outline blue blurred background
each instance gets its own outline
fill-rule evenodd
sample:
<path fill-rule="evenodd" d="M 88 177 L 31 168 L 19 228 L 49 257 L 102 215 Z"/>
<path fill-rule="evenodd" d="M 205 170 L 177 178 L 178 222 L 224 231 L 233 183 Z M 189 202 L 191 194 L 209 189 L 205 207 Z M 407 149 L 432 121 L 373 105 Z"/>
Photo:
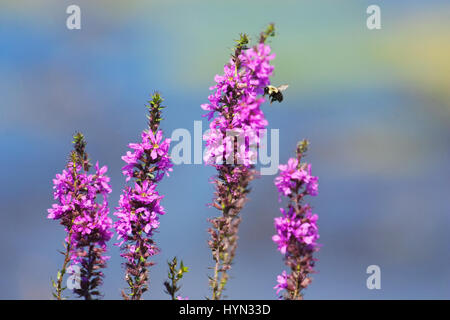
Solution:
<path fill-rule="evenodd" d="M 62 170 L 71 148 L 71 136 L 77 129 L 85 133 L 91 158 L 108 166 L 112 181 L 111 210 L 116 204 L 125 181 L 121 173 L 122 159 L 128 143 L 136 141 L 146 124 L 144 103 L 156 88 L 166 97 L 165 121 L 162 126 L 168 136 L 176 127 L 193 131 L 193 120 L 203 120 L 203 128 L 208 127 L 199 104 L 205 103 L 215 74 L 221 73 L 238 33 L 246 32 L 255 38 L 268 22 L 276 22 L 277 35 L 270 43 L 277 55 L 273 83 L 290 85 L 282 104 L 263 107 L 271 128 L 280 128 L 280 161 L 285 162 L 294 152 L 296 141 L 307 137 L 311 143 L 308 159 L 319 178 L 319 196 L 311 200 L 319 219 L 321 250 L 313 283 L 305 292 L 306 299 L 450 299 L 450 204 L 450 4 L 445 1 L 294 1 L 92 1 L 9 1 L 0 2 L 0 166 L 2 170 L 0 189 L 0 299 L 51 299 L 50 279 L 61 265 L 60 248 L 64 233 L 59 223 L 46 219 L 46 209 L 52 205 L 52 177 Z M 162 284 L 166 275 L 166 261 L 176 254 L 191 268 L 183 281 L 182 295 L 197 300 L 209 295 L 207 277 L 212 261 L 207 244 L 207 219 L 217 212 L 205 205 L 212 199 L 213 187 L 208 180 L 215 170 L 201 165 L 179 165 L 160 185 L 167 214 L 161 218 L 161 232 L 155 236 L 162 251 L 150 273 L 151 283 L 146 299 L 165 299 Z M 274 233 L 273 218 L 279 214 L 274 176 L 264 176 L 254 182 L 250 200 L 242 212 L 239 247 L 226 294 L 235 299 L 275 299 L 276 276 L 285 267 L 270 237 Z M 110 260 L 103 288 L 106 299 L 118 299 L 125 284 L 118 250 L 111 241 Z M 366 7 L 377 3 L 381 8 L 382 30 L 369 31 L 366 26 Z M 81 6 L 82 30 L 67 30 L 66 25 L 66 7 L 72 4 Z M 381 290 L 368 290 L 366 268 L 373 264 L 381 266 Z"/>

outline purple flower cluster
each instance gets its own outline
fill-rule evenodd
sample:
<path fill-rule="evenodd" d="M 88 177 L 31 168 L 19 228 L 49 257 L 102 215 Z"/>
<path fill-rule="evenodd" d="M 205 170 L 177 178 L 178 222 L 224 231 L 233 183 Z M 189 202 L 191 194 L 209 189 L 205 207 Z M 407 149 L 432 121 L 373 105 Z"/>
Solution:
<path fill-rule="evenodd" d="M 126 186 L 120 197 L 119 204 L 114 214 L 119 219 L 113 224 L 118 236 L 119 243 L 115 244 L 121 247 L 121 256 L 126 259 L 126 278 L 131 292 L 122 296 L 126 299 L 140 299 L 143 293 L 147 290 L 148 268 L 152 263 L 146 260 L 160 251 L 152 238 L 159 225 L 159 216 L 166 213 L 160 203 L 163 197 L 156 191 L 157 183 L 172 170 L 172 164 L 168 155 L 170 139 L 164 139 L 162 131 L 158 129 L 161 118 L 162 100 L 159 94 L 155 92 L 149 106 L 149 129 L 142 132 L 142 139 L 140 143 L 130 143 L 129 147 L 134 151 L 129 151 L 121 158 L 127 163 L 122 169 L 127 181 L 134 179 L 133 186 Z"/>
<path fill-rule="evenodd" d="M 229 63 L 224 66 L 224 75 L 215 75 L 216 84 L 209 89 L 215 92 L 208 97 L 209 103 L 201 106 L 204 110 L 209 111 L 206 115 L 210 121 L 217 111 L 218 115 L 211 121 L 209 132 L 205 134 L 206 145 L 205 162 L 211 164 L 223 162 L 234 155 L 236 163 L 247 165 L 254 163 L 255 156 L 254 147 L 259 145 L 261 132 L 268 124 L 260 107 L 265 100 L 263 96 L 265 87 L 270 84 L 270 80 L 274 67 L 270 65 L 270 61 L 275 58 L 275 54 L 271 54 L 270 46 L 260 43 L 254 47 L 241 51 L 237 56 L 231 58 Z M 238 150 L 234 150 L 235 136 L 242 138 Z"/>
<path fill-rule="evenodd" d="M 148 181 L 144 181 L 141 185 L 135 182 L 134 187 L 125 187 L 119 201 L 119 206 L 114 214 L 119 218 L 114 224 L 120 242 L 116 245 L 122 246 L 126 242 L 131 240 L 133 244 L 126 244 L 126 250 L 120 254 L 130 262 L 133 262 L 138 243 L 133 242 L 133 227 L 139 226 L 145 234 L 149 237 L 153 236 L 154 231 L 159 227 L 159 216 L 164 214 L 164 208 L 160 205 L 160 201 L 163 197 L 155 190 L 156 184 L 150 185 Z M 142 245 L 146 247 L 150 257 L 159 252 L 157 248 L 151 241 L 145 241 Z"/>
<path fill-rule="evenodd" d="M 109 184 L 110 178 L 106 176 L 107 166 L 100 167 L 97 161 L 94 174 L 89 174 L 90 164 L 85 149 L 86 143 L 82 134 L 78 132 L 74 137 L 74 150 L 71 154 L 71 158 L 66 169 L 53 180 L 54 198 L 57 202 L 48 211 L 48 219 L 60 220 L 60 224 L 64 226 L 67 233 L 65 247 L 66 251 L 63 266 L 57 277 L 57 282 L 53 284 L 56 290 L 55 298 L 62 299 L 61 294 L 64 289 L 62 285 L 62 279 L 69 264 L 81 264 L 81 277 L 80 288 L 74 289 L 75 293 L 87 299 L 100 295 L 96 288 L 102 283 L 103 274 L 100 270 L 106 267 L 106 261 L 110 258 L 103 255 L 106 251 L 106 242 L 112 238 L 112 221 L 109 216 L 108 195 L 112 191 Z"/>
<path fill-rule="evenodd" d="M 65 241 L 71 244 L 71 258 L 74 264 L 81 262 L 80 252 L 78 250 L 92 243 L 98 244 L 104 250 L 106 250 L 106 242 L 110 240 L 112 236 L 112 220 L 108 217 L 109 211 L 107 196 L 111 191 L 109 183 L 110 178 L 105 175 L 107 170 L 106 166 L 99 168 L 98 161 L 95 167 L 96 174 L 89 174 L 83 172 L 80 164 L 69 162 L 68 167 L 61 174 L 57 174 L 55 179 L 53 179 L 54 187 L 54 199 L 59 201 L 49 209 L 48 219 L 60 220 L 68 235 Z M 102 202 L 97 199 L 100 194 L 102 197 Z M 107 257 L 102 257 L 102 259 L 107 259 Z"/>
<path fill-rule="evenodd" d="M 288 288 L 288 276 L 285 270 L 284 272 L 283 270 L 282 274 L 277 276 L 277 285 L 273 288 L 276 289 L 276 294 L 279 294 L 279 292 Z"/>
<path fill-rule="evenodd" d="M 302 156 L 306 151 L 308 143 L 304 141 L 299 144 L 297 151 L 297 158 L 290 158 L 287 164 L 279 166 L 280 172 L 279 176 L 275 178 L 275 184 L 281 196 L 289 197 L 288 209 L 280 209 L 282 216 L 275 218 L 275 228 L 277 234 L 271 238 L 277 245 L 279 250 L 284 256 L 285 262 L 291 269 L 290 275 L 285 271 L 277 277 L 278 284 L 273 288 L 277 290 L 277 295 L 282 290 L 286 290 L 285 299 L 301 299 L 302 295 L 301 290 L 307 287 L 311 281 L 309 274 L 314 272 L 313 268 L 315 260 L 312 256 L 314 252 L 318 251 L 317 239 L 319 238 L 317 223 L 318 216 L 312 213 L 311 207 L 307 204 L 303 204 L 303 198 L 306 196 L 316 196 L 318 192 L 318 178 L 311 175 L 311 168 L 310 164 L 300 162 Z"/>
<path fill-rule="evenodd" d="M 121 158 L 127 163 L 122 169 L 127 181 L 133 178 L 137 179 L 133 187 L 126 186 L 120 198 L 119 206 L 114 214 L 119 218 L 115 223 L 115 228 L 118 234 L 118 239 L 121 240 L 120 245 L 129 240 L 129 237 L 132 233 L 132 226 L 137 225 L 142 226 L 144 231 L 148 236 L 152 236 L 154 231 L 159 227 L 159 219 L 158 215 L 164 215 L 164 208 L 160 205 L 160 201 L 163 197 L 158 194 L 155 183 L 159 181 L 172 170 L 172 165 L 168 152 L 170 144 L 170 139 L 163 139 L 161 129 L 155 134 L 151 131 L 144 130 L 142 133 L 142 139 L 141 143 L 130 143 L 129 146 L 134 152 L 127 151 L 126 155 Z M 156 252 L 156 248 L 147 242 L 145 245 L 153 256 Z M 128 245 L 131 252 L 135 250 L 135 245 Z M 124 252 L 121 256 L 129 257 L 128 253 Z"/>
<path fill-rule="evenodd" d="M 134 152 L 127 151 L 126 155 L 121 158 L 128 164 L 122 168 L 124 174 L 127 182 L 132 178 L 140 178 L 139 174 L 141 174 L 143 168 L 141 164 L 146 162 L 148 160 L 153 162 L 153 170 L 150 174 L 153 181 L 158 182 L 163 178 L 164 174 L 168 175 L 168 171 L 172 171 L 172 166 L 168 152 L 170 144 L 170 139 L 163 139 L 163 133 L 160 129 L 155 134 L 151 131 L 144 130 L 141 135 L 142 140 L 141 143 L 130 143 L 129 146 Z"/>
<path fill-rule="evenodd" d="M 307 195 L 316 196 L 318 192 L 318 178 L 311 175 L 311 165 L 307 164 L 306 166 L 299 167 L 299 160 L 291 157 L 286 165 L 280 165 L 279 168 L 280 172 L 279 176 L 275 178 L 275 184 L 281 197 L 282 195 L 287 197 L 293 192 L 291 191 L 296 189 L 296 185 L 300 183 L 305 187 Z"/>
<path fill-rule="evenodd" d="M 317 246 L 316 240 L 319 238 L 316 222 L 318 218 L 317 214 L 312 214 L 309 207 L 305 207 L 304 217 L 302 219 L 298 217 L 294 209 L 291 207 L 288 212 L 282 208 L 280 209 L 282 216 L 275 219 L 275 225 L 277 234 L 272 237 L 272 240 L 278 245 L 278 249 L 283 255 L 286 254 L 288 247 L 295 238 L 296 242 L 304 244 L 306 246 Z"/>
<path fill-rule="evenodd" d="M 270 65 L 270 61 L 276 56 L 271 53 L 271 48 L 265 42 L 268 37 L 274 35 L 274 27 L 272 23 L 260 36 L 259 43 L 248 49 L 248 37 L 244 34 L 239 39 L 229 63 L 224 66 L 224 74 L 215 76 L 215 85 L 209 89 L 215 92 L 208 97 L 209 103 L 200 106 L 209 113 L 205 114 L 211 120 L 209 131 L 202 137 L 206 142 L 206 149 L 204 157 L 204 162 L 217 168 L 217 175 L 213 180 L 216 190 L 212 206 L 221 211 L 221 215 L 208 220 L 212 225 L 208 230 L 211 237 L 208 243 L 215 263 L 214 274 L 210 279 L 213 300 L 220 300 L 226 283 L 229 277 L 227 273 L 230 269 L 237 249 L 238 229 L 241 219 L 239 215 L 246 201 L 250 182 L 255 176 L 254 166 L 261 137 L 268 123 L 261 109 L 264 98 L 265 88 L 270 84 L 270 80 L 274 67 Z"/>

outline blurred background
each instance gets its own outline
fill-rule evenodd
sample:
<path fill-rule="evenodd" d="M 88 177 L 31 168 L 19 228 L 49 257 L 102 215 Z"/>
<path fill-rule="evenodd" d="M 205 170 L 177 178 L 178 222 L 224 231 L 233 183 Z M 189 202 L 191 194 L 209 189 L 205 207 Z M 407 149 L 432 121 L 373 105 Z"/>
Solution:
<path fill-rule="evenodd" d="M 162 127 L 168 136 L 177 127 L 193 131 L 194 120 L 203 120 L 203 128 L 208 127 L 199 104 L 205 103 L 215 74 L 221 73 L 239 33 L 246 32 L 255 39 L 268 22 L 276 23 L 277 35 L 270 43 L 276 55 L 273 84 L 289 83 L 283 103 L 263 106 L 270 128 L 280 128 L 280 162 L 285 162 L 293 155 L 297 140 L 308 138 L 312 144 L 307 158 L 319 180 L 319 196 L 310 200 L 319 219 L 321 249 L 313 282 L 305 292 L 305 299 L 450 299 L 450 203 L 450 4 L 446 1 L 319 1 L 170 1 L 72 1 L 3 0 L 0 4 L 0 165 L 2 172 L 0 179 L 0 299 L 51 299 L 50 277 L 54 277 L 63 260 L 56 250 L 61 249 L 65 231 L 57 222 L 45 219 L 52 202 L 52 178 L 65 167 L 74 131 L 81 130 L 87 138 L 90 157 L 109 167 L 113 190 L 110 200 L 112 212 L 125 182 L 121 169 L 128 142 L 136 142 L 146 125 L 144 104 L 153 90 L 161 90 L 167 106 Z M 179 165 L 159 187 L 167 214 L 161 218 L 161 227 L 156 239 L 162 251 L 150 273 L 150 289 L 145 299 L 166 299 L 162 284 L 166 276 L 166 261 L 176 254 L 191 270 L 183 280 L 181 295 L 200 300 L 209 295 L 207 276 L 213 263 L 207 243 L 207 218 L 218 213 L 205 205 L 212 200 L 213 186 L 208 182 L 215 170 L 203 165 Z M 249 201 L 242 212 L 239 247 L 226 295 L 235 299 L 275 299 L 276 276 L 285 268 L 271 237 L 274 233 L 273 218 L 279 214 L 278 196 L 271 175 L 253 181 Z M 103 287 L 105 299 L 120 299 L 120 291 L 125 285 L 119 252 L 111 240 L 109 265 Z M 68 30 L 66 9 L 71 3 L 81 6 L 81 30 Z M 372 4 L 380 5 L 382 30 L 368 30 L 366 8 Z M 381 267 L 381 290 L 368 290 L 366 268 L 373 263 Z"/>

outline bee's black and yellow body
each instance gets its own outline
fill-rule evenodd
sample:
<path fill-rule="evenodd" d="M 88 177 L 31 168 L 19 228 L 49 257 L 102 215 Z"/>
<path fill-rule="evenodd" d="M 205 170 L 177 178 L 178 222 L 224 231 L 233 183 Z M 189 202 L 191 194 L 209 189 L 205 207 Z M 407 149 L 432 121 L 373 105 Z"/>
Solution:
<path fill-rule="evenodd" d="M 287 89 L 288 85 L 283 85 L 279 87 L 277 87 L 269 85 L 270 86 L 265 87 L 264 91 L 264 95 L 269 95 L 270 103 L 274 102 L 275 101 L 282 102 L 283 100 L 283 96 L 282 91 L 283 91 Z"/>

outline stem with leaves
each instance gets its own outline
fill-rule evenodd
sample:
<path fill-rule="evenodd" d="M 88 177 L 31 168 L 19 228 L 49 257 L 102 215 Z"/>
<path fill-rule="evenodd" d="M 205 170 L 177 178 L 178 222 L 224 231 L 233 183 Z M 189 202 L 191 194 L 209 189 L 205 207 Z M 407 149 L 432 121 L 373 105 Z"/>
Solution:
<path fill-rule="evenodd" d="M 187 267 L 183 264 L 182 260 L 178 268 L 178 262 L 175 256 L 172 260 L 167 262 L 169 268 L 168 275 L 168 279 L 164 283 L 165 288 L 165 292 L 170 296 L 172 300 L 180 300 L 181 298 L 177 293 L 182 287 L 177 285 L 179 281 L 183 278 L 183 275 L 189 271 Z"/>

